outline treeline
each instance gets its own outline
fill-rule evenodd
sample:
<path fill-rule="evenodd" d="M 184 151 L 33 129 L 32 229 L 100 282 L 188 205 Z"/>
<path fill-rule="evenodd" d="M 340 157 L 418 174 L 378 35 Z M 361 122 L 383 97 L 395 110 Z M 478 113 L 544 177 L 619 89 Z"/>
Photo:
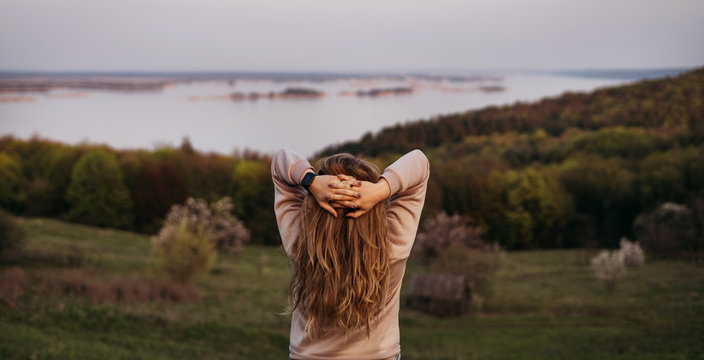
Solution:
<path fill-rule="evenodd" d="M 343 152 L 376 156 L 386 153 L 402 153 L 408 149 L 434 147 L 452 143 L 461 143 L 466 136 L 487 135 L 512 132 L 528 134 L 541 129 L 551 136 L 559 136 L 570 129 L 595 130 L 608 126 L 617 126 L 653 128 L 663 128 L 677 132 L 678 140 L 685 144 L 701 144 L 704 140 L 704 67 L 673 78 L 642 81 L 632 85 L 607 88 L 588 93 L 567 92 L 560 96 L 533 103 L 518 103 L 501 107 L 493 106 L 481 110 L 442 116 L 432 119 L 388 127 L 375 134 L 367 133 L 359 140 L 331 146 L 321 151 L 318 155 L 326 155 Z"/>
<path fill-rule="evenodd" d="M 458 214 L 480 226 L 488 237 L 508 249 L 590 246 L 618 246 L 621 236 L 635 237 L 633 224 L 638 215 L 650 213 L 663 203 L 674 202 L 686 205 L 694 227 L 686 236 L 704 239 L 704 68 L 672 78 L 644 81 L 632 85 L 602 89 L 588 94 L 570 93 L 533 103 L 489 108 L 386 128 L 376 134 L 367 134 L 358 141 L 326 148 L 318 156 L 341 152 L 360 154 L 384 167 L 412 148 L 422 148 L 431 160 L 431 175 L 424 217 L 443 211 Z M 20 215 L 55 217 L 71 221 L 155 234 L 172 204 L 182 203 L 189 196 L 212 202 L 224 196 L 232 197 L 234 215 L 245 222 L 255 244 L 280 244 L 273 209 L 273 187 L 270 176 L 270 156 L 248 151 L 228 155 L 199 153 L 185 137 L 180 147 L 164 147 L 153 150 L 117 150 L 101 145 L 80 144 L 73 146 L 34 137 L 26 141 L 8 136 L 0 137 L 0 206 Z"/>
<path fill-rule="evenodd" d="M 225 155 L 212 153 L 204 154 L 195 150 L 186 137 L 179 147 L 163 147 L 153 150 L 116 150 L 104 145 L 90 144 L 68 145 L 34 136 L 28 140 L 17 139 L 12 136 L 2 136 L 0 140 L 0 207 L 19 215 L 54 217 L 69 221 L 155 234 L 162 225 L 165 216 L 172 204 L 183 204 L 187 197 L 201 198 L 213 203 L 225 195 L 231 197 L 234 205 L 233 213 L 251 230 L 253 243 L 278 244 L 278 236 L 273 210 L 273 185 L 270 178 L 270 157 L 251 151 Z"/>
<path fill-rule="evenodd" d="M 426 214 L 442 210 L 470 218 L 485 229 L 491 239 L 510 249 L 587 246 L 617 246 L 621 236 L 637 237 L 632 225 L 639 214 L 647 214 L 666 202 L 684 203 L 691 212 L 693 225 L 691 239 L 704 236 L 704 70 L 700 69 L 672 78 L 644 81 L 630 85 L 603 89 L 588 93 L 568 93 L 531 104 L 518 103 L 512 106 L 494 107 L 386 128 L 375 134 L 368 133 L 359 140 L 329 147 L 317 155 L 322 156 L 340 152 L 348 152 L 374 157 L 384 163 L 413 148 L 424 149 L 432 163 Z M 703 247 L 700 241 L 689 247 Z"/>

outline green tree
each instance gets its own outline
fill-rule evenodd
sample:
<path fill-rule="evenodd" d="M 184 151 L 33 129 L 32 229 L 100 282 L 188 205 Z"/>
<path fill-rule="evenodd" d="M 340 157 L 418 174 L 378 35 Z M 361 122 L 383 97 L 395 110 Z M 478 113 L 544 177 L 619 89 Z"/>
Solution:
<path fill-rule="evenodd" d="M 72 171 L 71 182 L 67 191 L 66 198 L 71 207 L 66 217 L 71 220 L 99 226 L 124 228 L 132 224 L 132 204 L 128 190 L 124 184 L 122 171 L 118 164 L 116 156 L 112 153 L 104 149 L 97 148 L 90 150 L 83 155 Z"/>
<path fill-rule="evenodd" d="M 508 248 L 514 249 L 518 248 L 553 247 L 559 245 L 559 238 L 554 230 L 558 224 L 558 219 L 565 213 L 564 199 L 560 199 L 561 193 L 555 190 L 556 184 L 552 183 L 540 172 L 531 167 L 523 171 L 518 172 L 511 170 L 504 172 L 494 171 L 490 173 L 481 196 L 482 209 L 481 214 L 483 222 L 487 226 L 490 237 Z"/>
<path fill-rule="evenodd" d="M 17 196 L 23 181 L 23 176 L 20 164 L 16 159 L 1 151 L 0 156 L 0 207 L 12 211 L 16 211 L 17 209 L 18 201 Z"/>
<path fill-rule="evenodd" d="M 251 229 L 251 239 L 253 243 L 276 245 L 280 243 L 273 207 L 273 185 L 270 172 L 270 162 L 262 160 L 242 160 L 234 167 L 233 174 L 232 197 L 234 208 L 234 215 L 243 220 L 247 228 Z"/>

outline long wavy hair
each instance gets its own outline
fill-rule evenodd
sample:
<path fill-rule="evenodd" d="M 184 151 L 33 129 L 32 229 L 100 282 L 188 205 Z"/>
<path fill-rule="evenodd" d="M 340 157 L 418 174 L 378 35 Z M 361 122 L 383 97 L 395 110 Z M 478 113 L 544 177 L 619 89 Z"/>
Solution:
<path fill-rule="evenodd" d="M 337 209 L 338 218 L 332 216 L 318 205 L 314 197 L 308 193 L 302 207 L 299 235 L 293 246 L 293 277 L 290 284 L 289 293 L 292 298 L 288 312 L 298 309 L 307 316 L 306 331 L 311 337 L 324 336 L 333 332 L 338 328 L 344 329 L 345 333 L 352 328 L 363 327 L 368 338 L 375 321 L 386 300 L 389 283 L 389 256 L 388 225 L 385 213 L 389 201 L 381 201 L 366 213 L 355 219 L 344 215 L 352 209 Z M 344 153 L 322 159 L 318 162 L 316 171 L 331 175 L 342 174 L 353 176 L 358 180 L 377 182 L 380 176 L 380 169 L 373 164 Z"/>

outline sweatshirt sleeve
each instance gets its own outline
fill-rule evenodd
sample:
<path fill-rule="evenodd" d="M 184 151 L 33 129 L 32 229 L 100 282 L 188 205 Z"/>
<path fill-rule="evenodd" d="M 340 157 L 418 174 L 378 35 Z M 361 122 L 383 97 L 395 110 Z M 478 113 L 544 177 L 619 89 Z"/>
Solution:
<path fill-rule="evenodd" d="M 382 175 L 387 181 L 391 190 L 389 210 L 390 239 L 392 243 L 392 258 L 407 258 L 410 254 L 416 235 L 425 198 L 430 172 L 428 159 L 421 150 L 415 149 L 406 154 L 387 167 Z"/>
<path fill-rule="evenodd" d="M 300 211 L 304 199 L 307 193 L 305 189 L 300 185 L 300 180 L 302 176 L 308 169 L 313 170 L 313 168 L 307 160 L 292 150 L 286 149 L 281 149 L 274 155 L 271 165 L 271 170 L 275 193 L 274 200 L 274 209 L 280 234 L 285 252 L 290 255 L 291 246 L 297 237 Z"/>

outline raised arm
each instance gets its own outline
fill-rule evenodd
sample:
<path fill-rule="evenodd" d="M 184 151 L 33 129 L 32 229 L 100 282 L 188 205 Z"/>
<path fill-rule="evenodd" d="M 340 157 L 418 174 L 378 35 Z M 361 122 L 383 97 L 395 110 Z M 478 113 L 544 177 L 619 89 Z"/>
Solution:
<path fill-rule="evenodd" d="M 305 189 L 300 186 L 300 180 L 305 171 L 313 171 L 313 168 L 307 160 L 296 153 L 286 149 L 281 149 L 276 153 L 272 159 L 271 168 L 272 178 L 274 185 L 274 209 L 284 248 L 288 254 L 292 241 L 296 237 L 297 227 L 297 223 L 302 203 L 306 195 Z"/>
<path fill-rule="evenodd" d="M 418 227 L 427 189 L 427 185 L 430 174 L 429 161 L 423 152 L 416 149 L 406 154 L 387 167 L 381 176 L 388 182 L 391 193 L 389 211 L 389 216 L 393 258 L 404 258 L 409 256 L 413 245 Z"/>

